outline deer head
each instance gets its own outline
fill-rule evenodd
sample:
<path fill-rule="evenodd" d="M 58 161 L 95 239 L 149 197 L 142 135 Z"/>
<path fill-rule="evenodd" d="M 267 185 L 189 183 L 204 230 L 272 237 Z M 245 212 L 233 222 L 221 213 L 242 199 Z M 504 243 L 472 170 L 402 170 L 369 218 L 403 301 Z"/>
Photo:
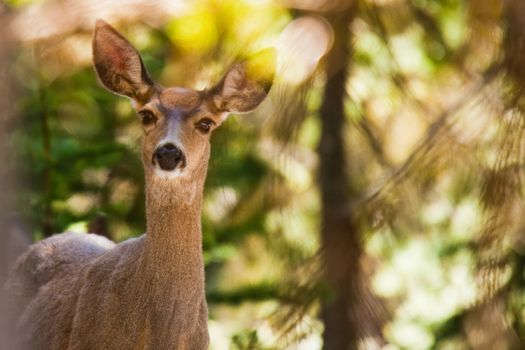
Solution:
<path fill-rule="evenodd" d="M 206 169 L 210 149 L 209 138 L 212 131 L 224 122 L 229 113 L 246 113 L 256 108 L 266 96 L 273 80 L 274 68 L 274 52 L 270 49 L 262 51 L 247 60 L 233 65 L 219 82 L 211 88 L 199 91 L 180 87 L 163 87 L 152 80 L 137 50 L 111 26 L 102 20 L 97 20 L 93 43 L 93 52 L 95 69 L 100 80 L 107 89 L 115 93 L 130 98 L 143 127 L 142 157 L 146 175 L 169 179 L 192 176 L 200 170 Z"/>

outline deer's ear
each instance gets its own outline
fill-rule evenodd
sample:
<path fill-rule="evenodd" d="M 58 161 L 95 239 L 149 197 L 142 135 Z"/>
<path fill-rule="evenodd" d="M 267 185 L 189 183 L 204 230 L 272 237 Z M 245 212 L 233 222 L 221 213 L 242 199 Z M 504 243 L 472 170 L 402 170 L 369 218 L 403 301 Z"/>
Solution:
<path fill-rule="evenodd" d="M 244 61 L 233 65 L 228 71 L 219 83 L 210 90 L 214 104 L 219 112 L 226 112 L 243 113 L 252 111 L 263 101 L 271 87 L 275 71 L 275 50 L 271 49 L 267 49 L 257 53 Z"/>
<path fill-rule="evenodd" d="M 109 24 L 102 20 L 97 20 L 93 42 L 93 52 L 94 66 L 98 76 L 103 85 L 112 92 L 137 99 L 147 96 L 153 87 L 153 83 L 146 70 L 139 54 L 135 48 Z"/>

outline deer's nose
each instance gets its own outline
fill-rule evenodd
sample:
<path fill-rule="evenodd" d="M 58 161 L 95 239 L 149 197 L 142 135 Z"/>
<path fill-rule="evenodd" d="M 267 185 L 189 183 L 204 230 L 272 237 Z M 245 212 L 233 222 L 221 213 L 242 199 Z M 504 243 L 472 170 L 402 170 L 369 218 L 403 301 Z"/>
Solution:
<path fill-rule="evenodd" d="M 181 162 L 183 166 L 185 159 L 183 152 L 176 146 L 172 143 L 167 143 L 157 148 L 154 153 L 154 160 L 159 166 L 162 170 L 170 171 L 174 170 Z"/>

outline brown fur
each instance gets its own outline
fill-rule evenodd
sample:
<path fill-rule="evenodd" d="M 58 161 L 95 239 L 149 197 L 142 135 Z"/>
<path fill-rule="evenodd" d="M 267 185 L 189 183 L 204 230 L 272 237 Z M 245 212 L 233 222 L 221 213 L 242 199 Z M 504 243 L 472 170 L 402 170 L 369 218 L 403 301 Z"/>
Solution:
<path fill-rule="evenodd" d="M 148 110 L 156 116 L 156 123 L 145 125 L 142 152 L 146 182 L 146 202 L 147 234 L 116 244 L 100 236 L 89 234 L 66 233 L 57 235 L 32 245 L 18 261 L 5 287 L 8 302 L 4 306 L 4 312 L 11 316 L 12 321 L 5 326 L 8 330 L 4 335 L 18 335 L 8 349 L 156 349 L 190 349 L 201 350 L 208 348 L 207 311 L 202 250 L 201 215 L 204 185 L 210 152 L 209 134 L 199 133 L 195 124 L 204 117 L 209 118 L 219 125 L 231 109 L 218 106 L 215 101 L 220 100 L 222 105 L 236 105 L 236 112 L 245 112 L 256 107 L 265 96 L 268 86 L 248 79 L 243 63 L 235 65 L 217 86 L 208 91 L 197 91 L 180 88 L 162 88 L 151 81 L 137 51 L 107 23 L 98 21 L 94 39 L 94 64 L 101 82 L 111 91 L 132 98 L 138 112 Z M 169 132 L 179 135 L 180 146 L 186 155 L 187 163 L 180 176 L 173 178 L 160 176 L 152 159 L 156 147 Z"/>

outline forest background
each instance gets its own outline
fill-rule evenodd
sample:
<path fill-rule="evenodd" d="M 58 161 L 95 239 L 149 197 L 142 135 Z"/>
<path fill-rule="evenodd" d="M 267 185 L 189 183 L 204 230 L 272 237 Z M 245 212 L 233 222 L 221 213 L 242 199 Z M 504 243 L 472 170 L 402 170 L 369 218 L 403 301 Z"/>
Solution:
<path fill-rule="evenodd" d="M 215 82 L 233 62 L 269 45 L 278 48 L 277 77 L 268 99 L 254 114 L 232 117 L 214 134 L 203 216 L 203 225 L 211 349 L 517 349 L 525 347 L 525 254 L 523 193 L 525 110 L 525 2 L 518 0 L 220 0 L 175 1 L 4 0 L 0 5 L 0 111 L 0 188 L 1 194 L 0 283 L 17 253 L 31 241 L 68 230 L 100 233 L 119 241 L 142 234 L 145 230 L 143 173 L 139 155 L 141 129 L 129 102 L 105 91 L 97 81 L 91 65 L 91 40 L 95 18 L 103 18 L 118 28 L 139 49 L 150 72 L 161 84 L 203 88 Z"/>

